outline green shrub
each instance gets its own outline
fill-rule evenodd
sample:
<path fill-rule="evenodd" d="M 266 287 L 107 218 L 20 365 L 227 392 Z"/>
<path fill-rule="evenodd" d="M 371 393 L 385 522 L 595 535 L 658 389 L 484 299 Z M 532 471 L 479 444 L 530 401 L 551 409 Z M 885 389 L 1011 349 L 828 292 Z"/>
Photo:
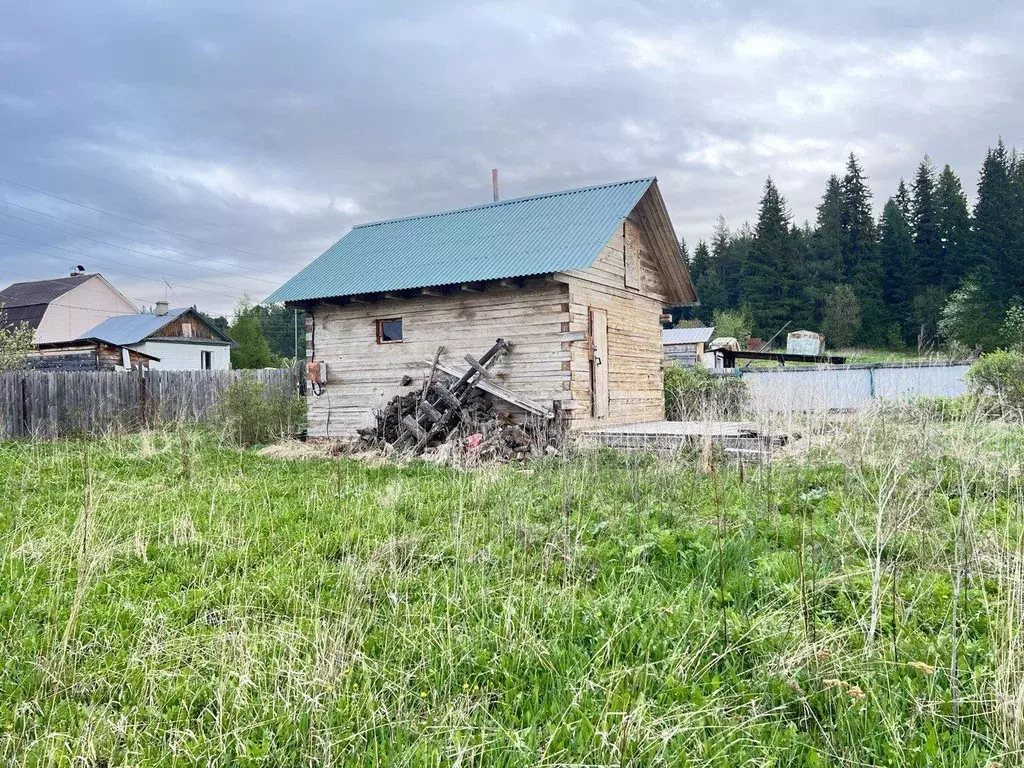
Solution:
<path fill-rule="evenodd" d="M 752 322 L 748 307 L 742 307 L 736 310 L 715 310 L 713 317 L 713 322 L 716 338 L 725 337 L 736 338 L 741 345 L 745 346 L 751 334 Z"/>
<path fill-rule="evenodd" d="M 924 396 L 914 399 L 913 404 L 919 413 L 945 423 L 969 420 L 979 409 L 979 398 L 975 395 L 969 394 L 958 396 Z"/>
<path fill-rule="evenodd" d="M 1000 350 L 982 356 L 967 372 L 966 379 L 973 393 L 983 398 L 989 399 L 1005 413 L 1009 412 L 1018 416 L 1024 413 L 1024 352 Z"/>
<path fill-rule="evenodd" d="M 210 424 L 219 431 L 227 442 L 236 447 L 249 447 L 271 443 L 283 437 L 297 433 L 305 422 L 306 414 L 306 404 L 304 398 L 276 389 L 270 390 L 260 381 L 247 376 L 232 384 L 223 391 L 211 413 Z"/>
<path fill-rule="evenodd" d="M 665 370 L 665 397 L 667 418 L 674 420 L 730 419 L 739 417 L 747 400 L 746 386 L 742 379 L 732 376 L 717 376 L 701 365 L 689 368 L 673 367 Z"/>

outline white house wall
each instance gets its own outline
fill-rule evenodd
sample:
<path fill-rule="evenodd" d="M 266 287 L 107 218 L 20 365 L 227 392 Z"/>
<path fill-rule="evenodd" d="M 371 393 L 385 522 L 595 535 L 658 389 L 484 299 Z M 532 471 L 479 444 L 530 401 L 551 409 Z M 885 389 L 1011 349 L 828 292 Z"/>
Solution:
<path fill-rule="evenodd" d="M 50 303 L 36 331 L 35 340 L 37 344 L 75 339 L 110 317 L 137 313 L 138 309 L 100 276 L 95 276 L 78 285 Z"/>
<path fill-rule="evenodd" d="M 149 366 L 157 370 L 202 370 L 202 351 L 212 352 L 212 370 L 230 370 L 231 366 L 229 346 L 212 344 L 147 341 L 133 346 L 133 349 L 158 358 L 160 362 L 154 361 Z"/>

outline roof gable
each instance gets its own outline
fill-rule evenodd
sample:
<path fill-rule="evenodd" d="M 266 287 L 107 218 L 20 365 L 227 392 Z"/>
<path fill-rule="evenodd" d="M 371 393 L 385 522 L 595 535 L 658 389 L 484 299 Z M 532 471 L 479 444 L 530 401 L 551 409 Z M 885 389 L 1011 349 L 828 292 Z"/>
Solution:
<path fill-rule="evenodd" d="M 266 303 L 307 300 L 553 273 L 590 267 L 619 224 L 651 190 L 657 190 L 654 177 L 503 201 L 442 213 L 397 219 L 358 226 L 266 299 Z M 675 240 L 659 192 L 647 207 L 652 210 L 651 227 L 669 229 L 660 239 Z M 675 294 L 687 293 L 680 283 L 690 281 L 679 258 L 681 274 L 670 275 Z"/>

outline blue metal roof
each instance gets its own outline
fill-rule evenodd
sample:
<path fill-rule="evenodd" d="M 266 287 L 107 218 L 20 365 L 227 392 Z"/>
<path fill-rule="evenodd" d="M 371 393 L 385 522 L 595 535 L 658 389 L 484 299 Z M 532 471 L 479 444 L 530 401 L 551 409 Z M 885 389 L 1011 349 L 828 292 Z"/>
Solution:
<path fill-rule="evenodd" d="M 534 275 L 589 267 L 622 221 L 656 179 L 647 178 L 515 199 L 446 212 L 359 225 L 265 300 L 269 303 L 306 300 Z"/>
<path fill-rule="evenodd" d="M 170 309 L 165 315 L 156 315 L 152 313 L 144 313 L 116 316 L 108 318 L 79 337 L 81 339 L 96 338 L 112 344 L 121 346 L 139 343 L 185 312 L 189 311 L 189 308 Z"/>

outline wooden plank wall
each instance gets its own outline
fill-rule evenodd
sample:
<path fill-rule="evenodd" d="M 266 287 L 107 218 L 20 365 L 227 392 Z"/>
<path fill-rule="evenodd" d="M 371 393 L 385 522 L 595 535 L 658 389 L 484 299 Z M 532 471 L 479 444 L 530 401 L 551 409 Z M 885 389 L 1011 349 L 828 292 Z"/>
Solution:
<path fill-rule="evenodd" d="M 638 206 L 603 248 L 594 264 L 589 268 L 555 275 L 568 284 L 570 304 L 570 331 L 588 333 L 588 307 L 604 308 L 608 314 L 608 355 L 610 404 L 608 417 L 596 418 L 592 415 L 589 340 L 570 344 L 571 392 L 579 408 L 570 412 L 570 428 L 577 429 L 664 419 L 663 351 L 661 317 L 667 299 L 665 285 L 651 248 L 647 228 Z M 636 290 L 626 287 L 626 245 L 639 248 L 639 284 Z"/>
<path fill-rule="evenodd" d="M 290 369 L 269 369 L 256 371 L 148 371 L 144 376 L 139 372 L 73 372 L 15 371 L 0 375 L 0 438 L 27 437 L 49 439 L 82 433 L 95 434 L 136 430 L 145 426 L 172 423 L 194 423 L 204 420 L 224 389 L 244 377 L 251 377 L 263 383 L 269 390 L 296 392 L 296 374 Z"/>
<path fill-rule="evenodd" d="M 517 393 L 550 405 L 553 400 L 569 400 L 570 352 L 560 335 L 568 329 L 570 311 L 568 289 L 563 283 L 533 280 L 524 287 L 490 287 L 482 292 L 464 292 L 454 295 L 388 299 L 370 304 L 320 305 L 313 310 L 314 327 L 307 337 L 307 354 L 313 359 L 327 363 L 327 380 L 321 395 L 309 397 L 309 435 L 323 437 L 349 436 L 358 428 L 372 423 L 373 413 L 396 394 L 404 394 L 419 387 L 440 344 L 446 347 L 442 360 L 463 369 L 466 353 L 478 358 L 501 337 L 515 344 L 514 351 L 494 366 L 495 381 Z M 402 343 L 377 344 L 375 320 L 400 317 L 403 321 Z M 413 381 L 405 387 L 400 383 L 407 374 Z"/>
<path fill-rule="evenodd" d="M 694 344 L 666 344 L 663 346 L 665 359 L 673 361 L 674 365 L 680 365 L 686 367 L 691 367 L 697 364 L 698 346 L 695 342 Z"/>

